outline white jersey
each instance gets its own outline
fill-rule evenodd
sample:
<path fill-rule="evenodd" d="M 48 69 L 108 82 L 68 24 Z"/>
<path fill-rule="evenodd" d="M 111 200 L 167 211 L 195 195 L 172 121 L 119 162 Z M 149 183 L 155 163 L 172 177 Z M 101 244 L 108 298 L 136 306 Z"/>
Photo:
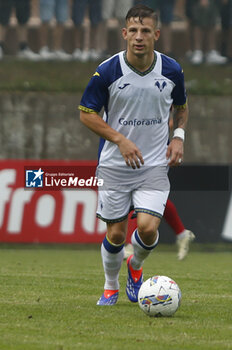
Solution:
<path fill-rule="evenodd" d="M 151 67 L 143 73 L 138 71 L 127 61 L 126 52 L 120 52 L 104 62 L 100 65 L 90 81 L 84 93 L 80 103 L 79 109 L 88 112 L 100 112 L 104 106 L 104 120 L 113 128 L 135 143 L 140 150 L 143 157 L 145 166 L 166 166 L 168 162 L 166 158 L 166 154 L 169 137 L 169 128 L 168 124 L 171 106 L 173 105 L 183 106 L 186 102 L 186 98 L 183 73 L 179 64 L 174 60 L 154 50 L 155 54 L 155 58 Z M 108 167 L 124 167 L 128 169 L 118 147 L 113 143 L 101 138 L 99 149 L 99 166 Z"/>

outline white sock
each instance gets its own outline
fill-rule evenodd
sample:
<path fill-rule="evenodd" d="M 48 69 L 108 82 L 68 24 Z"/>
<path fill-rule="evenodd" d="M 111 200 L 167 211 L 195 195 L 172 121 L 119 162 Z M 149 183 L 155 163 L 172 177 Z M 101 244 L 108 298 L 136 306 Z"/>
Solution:
<path fill-rule="evenodd" d="M 101 247 L 101 252 L 103 265 L 105 276 L 105 280 L 104 289 L 111 290 L 118 290 L 120 286 L 119 285 L 119 274 L 120 270 L 124 257 L 124 244 L 120 245 L 114 245 L 105 237 Z"/>
<path fill-rule="evenodd" d="M 142 267 L 144 261 L 155 247 L 158 243 L 159 237 L 159 233 L 157 232 L 158 233 L 156 241 L 150 246 L 144 244 L 141 239 L 137 230 L 137 228 L 133 233 L 131 239 L 132 244 L 134 249 L 134 255 L 131 260 L 131 265 L 133 269 L 138 270 Z"/>
<path fill-rule="evenodd" d="M 181 239 L 185 237 L 186 235 L 186 230 L 184 230 L 184 231 L 178 234 L 177 237 L 179 239 Z"/>

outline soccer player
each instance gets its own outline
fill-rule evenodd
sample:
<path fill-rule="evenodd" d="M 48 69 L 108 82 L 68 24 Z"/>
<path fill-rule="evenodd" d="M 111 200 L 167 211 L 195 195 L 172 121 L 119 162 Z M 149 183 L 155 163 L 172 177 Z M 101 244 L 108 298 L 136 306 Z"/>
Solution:
<path fill-rule="evenodd" d="M 191 231 L 186 229 L 179 215 L 176 207 L 173 202 L 169 199 L 168 198 L 166 205 L 163 215 L 163 216 L 165 220 L 172 229 L 174 232 L 176 236 L 176 243 L 178 248 L 178 252 L 177 254 L 178 260 L 182 260 L 187 256 L 189 249 L 190 244 L 195 238 L 195 234 Z M 133 245 L 130 243 L 125 246 L 124 254 L 124 259 L 127 259 L 132 253 L 133 255 Z M 138 214 L 134 213 L 133 214 L 131 218 L 136 218 Z"/>
<path fill-rule="evenodd" d="M 179 64 L 174 60 L 154 50 L 154 44 L 159 39 L 160 33 L 157 15 L 153 10 L 143 5 L 136 5 L 129 10 L 126 16 L 126 27 L 122 29 L 122 34 L 127 44 L 127 50 L 117 54 L 100 64 L 86 88 L 79 105 L 81 121 L 90 129 L 101 137 L 100 141 L 97 174 L 104 182 L 104 188 L 99 188 L 98 199 L 97 217 L 105 221 L 107 225 L 107 234 L 102 243 L 101 250 L 105 279 L 104 292 L 96 304 L 101 305 L 113 305 L 117 302 L 119 291 L 119 274 L 124 255 L 124 244 L 127 232 L 128 215 L 132 203 L 137 214 L 137 228 L 132 235 L 132 242 L 135 252 L 127 259 L 128 273 L 126 292 L 130 301 L 137 302 L 139 289 L 143 281 L 143 262 L 158 243 L 159 236 L 158 229 L 169 193 L 168 167 L 178 165 L 182 162 L 183 154 L 183 143 L 188 114 L 183 72 Z M 174 104 L 174 132 L 173 137 L 169 143 L 169 128 L 168 124 L 170 108 Z M 98 114 L 104 106 L 104 113 L 103 119 Z"/>

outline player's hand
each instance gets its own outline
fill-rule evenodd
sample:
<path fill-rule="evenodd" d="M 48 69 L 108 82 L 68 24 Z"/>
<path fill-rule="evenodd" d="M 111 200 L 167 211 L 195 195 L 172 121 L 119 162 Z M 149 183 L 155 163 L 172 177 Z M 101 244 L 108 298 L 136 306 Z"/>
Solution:
<path fill-rule="evenodd" d="M 144 161 L 141 153 L 137 146 L 130 140 L 129 140 L 126 138 L 124 136 L 118 144 L 119 149 L 125 161 L 128 166 L 134 168 L 132 169 L 140 168 L 144 163 Z"/>
<path fill-rule="evenodd" d="M 169 161 L 168 165 L 171 166 L 176 166 L 181 165 L 181 164 L 183 161 L 183 156 L 184 152 L 183 141 L 179 138 L 173 138 L 169 145 L 167 150 L 166 157 Z"/>

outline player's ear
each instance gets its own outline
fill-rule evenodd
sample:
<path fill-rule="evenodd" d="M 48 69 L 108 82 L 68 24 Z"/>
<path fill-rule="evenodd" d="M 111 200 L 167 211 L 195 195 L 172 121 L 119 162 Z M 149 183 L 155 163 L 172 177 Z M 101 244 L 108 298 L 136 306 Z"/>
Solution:
<path fill-rule="evenodd" d="M 125 41 L 126 39 L 127 41 L 127 28 L 122 28 L 122 35 Z"/>
<path fill-rule="evenodd" d="M 160 36 L 160 29 L 155 29 L 154 38 L 155 41 L 158 41 Z"/>

